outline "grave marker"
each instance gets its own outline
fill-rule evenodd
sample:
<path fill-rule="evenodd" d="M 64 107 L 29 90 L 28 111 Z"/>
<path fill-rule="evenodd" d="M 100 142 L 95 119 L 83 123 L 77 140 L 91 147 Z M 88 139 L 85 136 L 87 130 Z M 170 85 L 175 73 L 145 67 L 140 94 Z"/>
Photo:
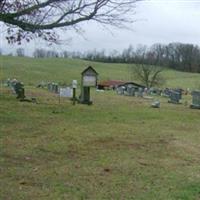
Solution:
<path fill-rule="evenodd" d="M 72 98 L 72 89 L 69 87 L 65 88 L 60 88 L 59 93 L 60 97 L 65 97 Z"/>
<path fill-rule="evenodd" d="M 171 103 L 178 104 L 181 103 L 179 101 L 181 100 L 182 96 L 182 94 L 180 92 L 173 90 L 171 90 L 169 96 L 170 100 L 167 102 Z"/>
<path fill-rule="evenodd" d="M 190 107 L 196 109 L 200 109 L 200 91 L 193 91 L 192 94 L 192 103 Z"/>
<path fill-rule="evenodd" d="M 14 84 L 14 86 L 13 87 L 15 92 L 17 95 L 17 97 L 16 98 L 21 100 L 25 99 L 25 92 L 23 83 L 22 83 L 18 81 Z"/>
<path fill-rule="evenodd" d="M 159 100 L 155 100 L 151 105 L 152 108 L 160 108 L 160 101 Z"/>

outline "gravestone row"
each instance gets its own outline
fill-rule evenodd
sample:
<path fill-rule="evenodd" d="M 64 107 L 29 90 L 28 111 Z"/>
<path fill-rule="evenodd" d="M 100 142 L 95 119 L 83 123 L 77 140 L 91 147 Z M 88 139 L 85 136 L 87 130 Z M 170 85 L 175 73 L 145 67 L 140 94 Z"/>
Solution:
<path fill-rule="evenodd" d="M 89 67 L 84 70 L 81 74 L 82 75 L 81 82 L 81 93 L 79 97 L 80 98 L 76 98 L 76 92 L 77 84 L 77 80 L 73 80 L 72 83 L 71 87 L 60 87 L 58 83 L 50 82 L 46 84 L 43 81 L 43 84 L 40 84 L 36 87 L 40 87 L 43 88 L 47 87 L 48 91 L 58 94 L 59 94 L 60 97 L 68 97 L 72 98 L 74 106 L 76 101 L 80 102 L 79 103 L 91 105 L 92 103 L 91 99 L 90 98 L 90 88 L 92 87 L 96 87 L 98 74 L 90 65 Z"/>
<path fill-rule="evenodd" d="M 52 81 L 52 83 L 48 83 L 47 86 L 48 91 L 53 92 L 57 94 L 59 93 L 59 85 L 57 83 L 53 83 Z"/>
<path fill-rule="evenodd" d="M 122 86 L 118 86 L 116 90 L 117 94 L 122 95 L 128 96 L 132 96 L 143 97 L 144 89 L 142 88 L 131 87 L 127 86 L 128 87 Z"/>

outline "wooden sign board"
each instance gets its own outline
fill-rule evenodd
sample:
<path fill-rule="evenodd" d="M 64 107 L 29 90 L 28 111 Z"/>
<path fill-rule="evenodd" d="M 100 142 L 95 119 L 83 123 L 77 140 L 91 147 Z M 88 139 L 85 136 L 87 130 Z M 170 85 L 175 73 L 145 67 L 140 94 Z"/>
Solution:
<path fill-rule="evenodd" d="M 87 76 L 83 76 L 83 86 L 90 87 L 92 87 L 96 86 L 96 81 L 97 83 L 96 76 L 89 76 L 85 75 Z"/>
<path fill-rule="evenodd" d="M 97 83 L 97 80 L 98 74 L 90 65 L 89 67 L 85 69 L 82 73 L 82 83 L 83 87 L 95 87 Z"/>

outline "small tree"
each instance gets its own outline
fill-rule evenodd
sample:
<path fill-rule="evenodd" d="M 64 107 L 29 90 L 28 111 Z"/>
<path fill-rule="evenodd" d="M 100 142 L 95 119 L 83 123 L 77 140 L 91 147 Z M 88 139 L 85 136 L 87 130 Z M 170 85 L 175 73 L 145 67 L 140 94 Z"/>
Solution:
<path fill-rule="evenodd" d="M 161 75 L 161 73 L 163 70 L 163 68 L 159 67 L 158 64 L 158 57 L 155 53 L 150 51 L 146 51 L 146 48 L 142 48 L 144 47 L 138 49 L 138 53 L 136 53 L 136 56 L 139 64 L 135 64 L 137 65 L 131 67 L 131 75 L 138 80 L 148 88 L 161 85 L 164 83 L 164 79 Z"/>
<path fill-rule="evenodd" d="M 138 80 L 148 88 L 154 87 L 155 86 L 159 86 L 163 84 L 164 83 L 164 79 L 161 75 L 161 73 L 163 70 L 162 68 L 154 65 L 140 64 L 136 64 L 135 66 L 131 67 L 131 71 L 133 76 L 132 77 L 136 78 Z"/>

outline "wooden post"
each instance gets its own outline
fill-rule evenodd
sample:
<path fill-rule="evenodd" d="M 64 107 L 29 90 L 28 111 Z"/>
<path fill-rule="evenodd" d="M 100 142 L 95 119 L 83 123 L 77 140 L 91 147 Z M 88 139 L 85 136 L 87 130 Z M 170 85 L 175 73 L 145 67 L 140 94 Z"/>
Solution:
<path fill-rule="evenodd" d="M 73 88 L 73 105 L 77 104 L 76 103 L 76 88 Z"/>
<path fill-rule="evenodd" d="M 72 82 L 73 94 L 72 101 L 73 99 L 73 105 L 77 104 L 76 103 L 76 92 L 77 84 L 77 80 L 73 80 Z"/>

